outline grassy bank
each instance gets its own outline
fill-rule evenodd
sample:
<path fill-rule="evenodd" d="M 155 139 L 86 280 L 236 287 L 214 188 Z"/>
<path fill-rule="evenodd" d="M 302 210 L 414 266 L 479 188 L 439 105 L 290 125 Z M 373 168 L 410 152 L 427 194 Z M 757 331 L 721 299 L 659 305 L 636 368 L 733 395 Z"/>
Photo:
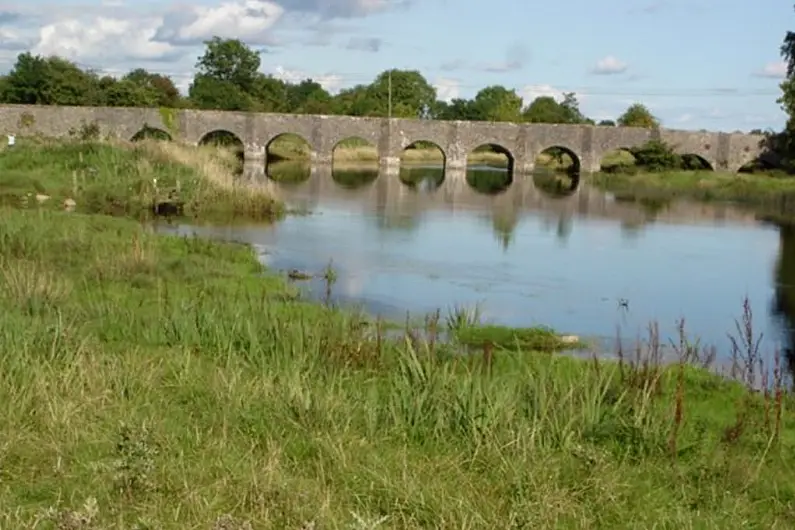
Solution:
<path fill-rule="evenodd" d="M 155 235 L 129 219 L 55 211 L 4 209 L 0 237 L 0 455 L 0 528 L 50 527 L 87 529 L 136 528 L 295 528 L 648 528 L 662 523 L 675 528 L 789 527 L 795 522 L 793 467 L 795 446 L 789 395 L 759 395 L 684 364 L 661 369 L 654 361 L 630 363 L 584 362 L 560 356 L 486 348 L 482 355 L 461 357 L 444 344 L 411 336 L 390 341 L 356 315 L 298 301 L 283 282 L 260 269 L 249 249 L 242 246 Z"/>
<path fill-rule="evenodd" d="M 677 171 L 675 172 L 641 173 L 632 175 L 599 173 L 591 177 L 591 184 L 602 189 L 613 192 L 618 200 L 640 202 L 661 207 L 673 200 L 686 199 L 705 201 L 728 201 L 753 208 L 760 216 L 790 222 L 795 218 L 795 177 L 772 174 L 735 174 L 707 171 Z"/>
<path fill-rule="evenodd" d="M 144 141 L 133 144 L 22 139 L 14 148 L 0 151 L 0 202 L 9 205 L 37 205 L 43 208 L 68 208 L 84 212 L 138 216 L 149 213 L 159 205 L 180 206 L 187 217 L 222 219 L 241 217 L 263 220 L 280 215 L 281 207 L 266 188 L 239 183 L 235 175 L 238 163 L 231 151 L 210 147 L 193 148 L 169 142 Z"/>

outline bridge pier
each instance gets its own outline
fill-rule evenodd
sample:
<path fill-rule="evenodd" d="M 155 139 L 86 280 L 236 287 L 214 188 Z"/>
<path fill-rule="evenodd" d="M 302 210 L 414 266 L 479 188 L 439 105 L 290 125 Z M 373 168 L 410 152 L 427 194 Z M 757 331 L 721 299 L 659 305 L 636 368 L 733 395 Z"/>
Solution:
<path fill-rule="evenodd" d="M 402 158 L 398 157 L 383 156 L 379 158 L 379 172 L 380 172 L 386 175 L 398 175 L 400 171 L 401 163 L 401 159 Z"/>

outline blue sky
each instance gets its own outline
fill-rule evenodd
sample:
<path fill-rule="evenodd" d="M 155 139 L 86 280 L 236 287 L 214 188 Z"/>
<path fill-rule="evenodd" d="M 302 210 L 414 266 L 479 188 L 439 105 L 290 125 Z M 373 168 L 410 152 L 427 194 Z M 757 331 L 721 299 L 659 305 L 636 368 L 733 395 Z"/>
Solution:
<path fill-rule="evenodd" d="M 116 74 L 138 66 L 172 75 L 183 89 L 188 85 L 203 40 L 215 35 L 240 38 L 262 52 L 263 71 L 293 80 L 311 76 L 332 90 L 370 81 L 387 67 L 419 69 L 444 97 L 471 97 L 481 88 L 495 83 L 517 89 L 528 104 L 537 94 L 558 96 L 564 91 L 576 91 L 586 114 L 597 119 L 614 118 L 633 102 L 646 103 L 668 128 L 730 130 L 781 128 L 785 117 L 775 102 L 784 67 L 777 52 L 786 30 L 795 28 L 795 11 L 789 2 L 762 0 L 762 10 L 747 0 L 571 0 L 564 5 L 517 0 L 200 0 L 187 3 L 111 0 L 30 0 L 0 5 L 0 69 L 7 71 L 20 51 L 63 55 L 83 65 Z"/>

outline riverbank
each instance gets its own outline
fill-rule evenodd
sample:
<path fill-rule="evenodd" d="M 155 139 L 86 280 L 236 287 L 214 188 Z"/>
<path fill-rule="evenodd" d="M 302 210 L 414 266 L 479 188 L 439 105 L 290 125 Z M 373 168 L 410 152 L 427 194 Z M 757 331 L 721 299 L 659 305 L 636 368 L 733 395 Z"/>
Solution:
<path fill-rule="evenodd" d="M 282 214 L 283 208 L 267 188 L 247 183 L 241 185 L 234 176 L 239 163 L 232 151 L 211 147 L 190 147 L 170 142 L 144 141 L 132 143 L 57 141 L 24 138 L 18 141 L 17 145 L 0 153 L 0 204 L 17 206 L 34 204 L 41 208 L 74 210 L 85 212 L 138 217 L 151 214 L 153 209 L 176 211 L 188 218 L 221 221 L 239 218 L 258 220 L 274 219 Z"/>
<path fill-rule="evenodd" d="M 644 172 L 633 174 L 611 173 L 597 173 L 591 177 L 590 183 L 596 187 L 614 193 L 618 198 L 626 200 L 641 200 L 661 202 L 679 199 L 692 199 L 702 201 L 727 201 L 762 207 L 774 202 L 779 206 L 789 201 L 791 211 L 795 216 L 795 177 L 783 175 L 758 173 L 746 174 L 738 174 L 708 171 L 673 171 L 652 173 Z"/>
<path fill-rule="evenodd" d="M 0 527 L 28 528 L 45 518 L 64 528 L 83 518 L 82 528 L 149 527 L 284 528 L 399 528 L 601 527 L 638 528 L 669 521 L 676 526 L 732 527 L 740 519 L 755 527 L 789 526 L 795 517 L 791 507 L 794 437 L 789 395 L 761 396 L 688 365 L 661 368 L 653 361 L 622 365 L 490 347 L 465 358 L 443 343 L 411 336 L 389 339 L 363 317 L 299 300 L 288 285 L 258 264 L 251 250 L 242 245 L 157 235 L 130 219 L 56 211 L 4 209 L 0 251 L 0 400 L 7 405 L 0 414 L 2 476 L 8 477 L 0 491 Z"/>

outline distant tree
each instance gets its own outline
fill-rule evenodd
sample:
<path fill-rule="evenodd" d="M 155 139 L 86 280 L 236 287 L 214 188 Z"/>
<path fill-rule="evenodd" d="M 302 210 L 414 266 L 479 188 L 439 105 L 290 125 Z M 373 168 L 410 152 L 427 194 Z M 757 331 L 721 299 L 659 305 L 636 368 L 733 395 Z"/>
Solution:
<path fill-rule="evenodd" d="M 124 76 L 121 81 L 130 83 L 145 90 L 153 95 L 155 99 L 155 105 L 164 107 L 178 108 L 181 104 L 181 96 L 171 77 L 156 73 L 151 73 L 142 68 L 138 68 L 131 71 Z"/>
<path fill-rule="evenodd" d="M 436 89 L 431 85 L 419 71 L 413 70 L 398 70 L 394 69 L 380 73 L 368 88 L 367 97 L 372 101 L 370 105 L 371 115 L 384 116 L 388 115 L 390 87 L 390 75 L 391 81 L 392 117 L 419 118 L 429 109 L 433 107 L 437 99 Z"/>
<path fill-rule="evenodd" d="M 606 120 L 600 120 L 598 123 L 599 126 L 614 127 L 616 126 L 616 122 L 614 120 L 610 120 L 604 119 Z"/>
<path fill-rule="evenodd" d="M 624 127 L 633 127 L 656 128 L 660 125 L 658 120 L 645 105 L 639 103 L 635 103 L 628 108 L 617 120 L 618 125 Z"/>
<path fill-rule="evenodd" d="M 189 89 L 189 99 L 194 106 L 201 109 L 210 109 L 244 111 L 255 110 L 255 101 L 252 97 L 233 82 L 199 74 L 195 76 L 194 80 Z"/>
<path fill-rule="evenodd" d="M 577 124 L 589 121 L 582 113 L 579 107 L 579 102 L 575 93 L 570 92 L 568 93 L 564 93 L 564 98 L 560 105 L 565 114 L 565 121 L 561 123 Z"/>
<path fill-rule="evenodd" d="M 461 98 L 455 98 L 449 102 L 440 101 L 436 103 L 433 110 L 433 114 L 436 119 L 445 120 L 459 120 L 466 121 L 478 119 L 478 112 L 474 105 L 473 101 Z"/>
<path fill-rule="evenodd" d="M 286 96 L 288 112 L 292 112 L 306 114 L 328 114 L 332 113 L 333 107 L 333 97 L 319 83 L 311 79 L 307 79 L 295 84 L 286 84 Z"/>
<path fill-rule="evenodd" d="M 102 95 L 102 104 L 107 106 L 116 107 L 154 107 L 159 105 L 157 93 L 130 80 L 125 79 L 117 80 L 111 77 L 103 77 L 99 82 Z"/>
<path fill-rule="evenodd" d="M 569 115 L 568 111 L 564 108 L 551 96 L 540 96 L 533 100 L 522 113 L 524 120 L 531 123 L 546 123 L 551 124 L 566 123 Z"/>
<path fill-rule="evenodd" d="M 366 85 L 357 85 L 347 89 L 341 90 L 335 99 L 333 109 L 335 114 L 355 116 L 374 116 L 378 112 L 377 103 L 374 99 L 370 97 L 370 87 Z"/>
<path fill-rule="evenodd" d="M 237 39 L 223 39 L 217 36 L 205 42 L 206 50 L 196 63 L 197 75 L 219 81 L 230 83 L 245 92 L 251 91 L 258 76 L 258 71 L 261 65 L 259 53 Z"/>
<path fill-rule="evenodd" d="M 512 89 L 508 89 L 499 85 L 493 85 L 482 89 L 477 93 L 473 101 L 474 113 L 479 119 L 498 122 L 521 121 L 521 112 L 523 105 L 523 99 Z"/>

